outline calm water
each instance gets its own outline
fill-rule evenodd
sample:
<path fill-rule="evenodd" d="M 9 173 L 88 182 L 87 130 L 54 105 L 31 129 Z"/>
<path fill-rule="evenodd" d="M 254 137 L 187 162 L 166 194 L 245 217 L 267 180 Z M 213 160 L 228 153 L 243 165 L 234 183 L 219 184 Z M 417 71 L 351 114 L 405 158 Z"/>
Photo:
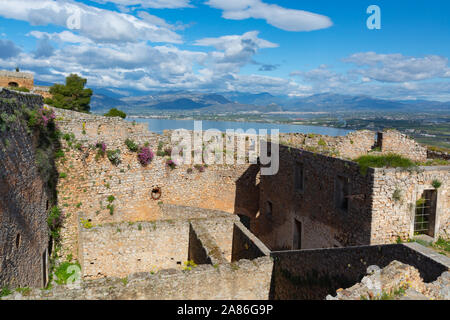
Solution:
<path fill-rule="evenodd" d="M 254 129 L 258 132 L 259 129 L 279 129 L 280 133 L 310 133 L 334 136 L 342 136 L 348 134 L 351 130 L 340 129 L 327 127 L 298 125 L 264 123 L 248 122 L 215 121 L 210 121 L 202 120 L 202 130 L 215 129 L 225 132 L 228 129 L 242 129 L 245 131 L 249 129 Z M 148 123 L 149 130 L 161 134 L 165 130 L 172 130 L 181 129 L 194 130 L 194 121 L 192 120 L 155 119 L 133 118 L 128 121 L 135 121 L 141 123 Z"/>

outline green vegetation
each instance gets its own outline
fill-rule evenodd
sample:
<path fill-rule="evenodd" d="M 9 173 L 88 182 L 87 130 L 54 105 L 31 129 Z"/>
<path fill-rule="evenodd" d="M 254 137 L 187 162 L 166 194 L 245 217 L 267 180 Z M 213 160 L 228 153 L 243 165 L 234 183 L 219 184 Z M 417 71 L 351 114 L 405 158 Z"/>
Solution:
<path fill-rule="evenodd" d="M 17 287 L 15 291 L 19 293 L 24 296 L 28 296 L 31 292 L 31 289 L 28 287 L 19 287 L 18 289 Z"/>
<path fill-rule="evenodd" d="M 139 147 L 134 141 L 130 139 L 126 139 L 125 143 L 128 148 L 131 152 L 137 152 L 139 148 Z"/>
<path fill-rule="evenodd" d="M 444 239 L 440 237 L 433 245 L 435 248 L 444 250 L 445 251 L 448 253 L 450 253 L 450 241 L 448 240 L 444 240 Z"/>
<path fill-rule="evenodd" d="M 6 287 L 2 287 L 0 291 L 0 299 L 1 301 L 1 297 L 10 295 L 12 292 L 9 288 L 5 286 Z"/>
<path fill-rule="evenodd" d="M 17 91 L 22 92 L 30 92 L 30 90 L 24 87 L 8 87 L 9 90 Z"/>
<path fill-rule="evenodd" d="M 397 201 L 397 202 L 401 200 L 402 198 L 402 191 L 400 189 L 396 189 L 393 194 L 392 196 L 393 200 Z"/>
<path fill-rule="evenodd" d="M 77 276 L 77 270 L 81 270 L 81 265 L 77 262 L 73 263 L 69 261 L 65 261 L 58 266 L 55 271 L 56 278 L 55 281 L 57 284 L 64 285 L 68 283 L 68 282 L 72 276 Z"/>
<path fill-rule="evenodd" d="M 189 260 L 185 262 L 184 263 L 185 266 L 183 270 L 185 271 L 189 271 L 198 266 L 197 265 L 193 260 Z"/>
<path fill-rule="evenodd" d="M 318 141 L 318 145 L 323 147 L 328 145 L 326 143 L 322 138 Z"/>
<path fill-rule="evenodd" d="M 62 227 L 64 219 L 62 212 L 58 206 L 53 206 L 49 211 L 47 219 L 47 223 L 49 228 L 49 232 L 51 237 L 56 243 L 57 244 L 59 244 L 60 238 L 61 238 L 60 231 Z"/>
<path fill-rule="evenodd" d="M 89 229 L 93 228 L 93 227 L 92 223 L 88 220 L 84 219 L 80 219 L 80 221 L 82 225 L 85 229 Z"/>
<path fill-rule="evenodd" d="M 354 161 L 358 163 L 360 167 L 360 172 L 364 177 L 367 173 L 368 168 L 372 167 L 373 168 L 385 168 L 383 167 L 391 168 L 395 168 L 399 167 L 404 168 L 411 168 L 417 165 L 412 161 L 399 155 L 393 154 L 386 155 L 370 155 L 362 156 L 354 160 Z"/>
<path fill-rule="evenodd" d="M 106 208 L 109 210 L 110 215 L 113 215 L 114 214 L 115 206 L 112 204 L 108 204 Z"/>
<path fill-rule="evenodd" d="M 109 196 L 108 196 L 107 200 L 110 204 L 111 203 L 115 200 L 115 197 L 112 195 L 111 195 Z"/>
<path fill-rule="evenodd" d="M 432 181 L 432 185 L 435 189 L 439 189 L 440 188 L 442 184 L 441 181 L 440 181 L 436 179 Z"/>
<path fill-rule="evenodd" d="M 59 175 L 59 178 L 63 179 L 67 177 L 67 174 L 63 172 L 62 171 Z"/>
<path fill-rule="evenodd" d="M 80 112 L 84 112 L 88 113 L 90 110 L 90 102 L 93 91 L 90 89 L 86 89 L 84 88 L 86 84 L 87 80 L 82 78 L 75 74 L 70 74 L 66 79 L 65 85 L 59 84 L 53 85 L 50 89 L 50 93 L 54 97 L 45 99 L 45 103 L 58 108 L 66 109 Z"/>
<path fill-rule="evenodd" d="M 121 153 L 119 149 L 115 149 L 117 150 L 107 150 L 107 156 L 110 161 L 112 164 L 117 166 L 118 165 L 121 163 L 120 153 Z"/>
<path fill-rule="evenodd" d="M 109 117 L 119 117 L 123 119 L 127 118 L 126 117 L 126 113 L 115 108 L 113 108 L 108 111 L 108 112 L 104 114 L 104 116 Z"/>

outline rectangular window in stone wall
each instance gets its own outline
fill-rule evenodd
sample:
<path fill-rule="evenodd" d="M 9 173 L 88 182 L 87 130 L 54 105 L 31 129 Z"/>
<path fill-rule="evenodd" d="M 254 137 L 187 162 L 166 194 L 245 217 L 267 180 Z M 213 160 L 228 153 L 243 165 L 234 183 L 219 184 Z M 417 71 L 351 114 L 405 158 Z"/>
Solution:
<path fill-rule="evenodd" d="M 335 187 L 335 204 L 336 208 L 346 212 L 348 211 L 348 206 L 349 198 L 348 198 L 350 190 L 349 189 L 349 179 L 346 177 L 341 176 L 337 176 L 336 178 Z"/>
<path fill-rule="evenodd" d="M 272 218 L 273 212 L 273 206 L 271 201 L 267 201 L 266 206 L 266 215 L 268 218 Z"/>
<path fill-rule="evenodd" d="M 416 201 L 416 208 L 414 226 L 414 231 L 415 235 L 422 234 L 428 235 L 434 237 L 435 230 L 436 214 L 437 194 L 436 190 L 425 190 L 421 198 Z"/>
<path fill-rule="evenodd" d="M 294 182 L 296 192 L 297 191 L 303 191 L 304 187 L 304 169 L 303 164 L 299 163 L 296 163 L 295 168 L 294 178 L 295 180 Z"/>

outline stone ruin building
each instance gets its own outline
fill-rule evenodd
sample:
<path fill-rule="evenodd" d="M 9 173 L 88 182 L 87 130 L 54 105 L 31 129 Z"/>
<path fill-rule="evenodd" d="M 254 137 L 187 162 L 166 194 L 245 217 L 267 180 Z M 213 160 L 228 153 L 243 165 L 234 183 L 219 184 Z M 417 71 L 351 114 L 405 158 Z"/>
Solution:
<path fill-rule="evenodd" d="M 30 92 L 41 95 L 45 98 L 50 98 L 53 96 L 49 92 L 50 87 L 42 86 L 35 86 L 34 81 L 34 77 L 32 73 L 14 71 L 0 70 L 0 87 L 8 88 L 21 87 L 30 90 Z"/>
<path fill-rule="evenodd" d="M 356 131 L 342 138 L 300 134 L 285 134 L 280 137 L 280 170 L 275 176 L 260 176 L 260 164 L 196 166 L 180 165 L 173 169 L 169 168 L 163 150 L 172 148 L 169 131 L 160 136 L 148 130 L 144 124 L 54 108 L 57 124 L 64 135 L 60 142 L 65 157 L 54 160 L 59 176 L 56 188 L 58 205 L 65 215 L 58 261 L 79 261 L 81 282 L 74 286 L 55 285 L 49 290 L 33 289 L 25 295 L 15 292 L 5 299 L 325 299 L 341 288 L 349 288 L 364 279 L 368 267 L 374 265 L 391 268 L 405 264 L 415 269 L 428 288 L 448 288 L 449 258 L 417 243 L 402 243 L 420 233 L 434 239 L 449 239 L 450 229 L 449 181 L 450 166 L 423 166 L 408 169 L 392 168 L 368 168 L 364 173 L 354 159 L 360 155 L 397 153 L 423 164 L 434 154 L 401 133 L 392 130 L 377 134 L 369 131 Z M 13 130 L 2 131 L 0 145 L 0 286 L 42 288 L 49 283 L 50 257 L 56 245 L 49 236 L 47 222 L 50 195 L 36 168 L 36 138 L 29 134 L 23 123 L 17 122 Z M 16 105 L 42 106 L 42 96 L 2 90 L 0 94 L 0 113 L 12 115 Z M 124 143 L 127 138 L 142 146 L 146 144 L 156 153 L 151 163 L 144 167 Z M 107 157 L 96 157 L 98 143 L 103 143 L 108 150 L 120 150 L 120 161 L 114 165 Z M 423 289 L 426 298 L 449 299 L 444 289 Z M 427 217 L 426 222 L 416 223 L 419 210 Z M 416 201 L 423 197 L 427 202 L 418 210 Z M 438 188 L 432 187 L 435 180 L 441 181 Z M 361 292 L 359 287 L 346 292 Z"/>

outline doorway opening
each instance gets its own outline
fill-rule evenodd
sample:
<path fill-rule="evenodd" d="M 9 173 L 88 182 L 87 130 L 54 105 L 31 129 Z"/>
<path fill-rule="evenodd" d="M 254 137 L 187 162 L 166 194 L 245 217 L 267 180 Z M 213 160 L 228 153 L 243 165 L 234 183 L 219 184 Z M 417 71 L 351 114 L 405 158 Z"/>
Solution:
<path fill-rule="evenodd" d="M 302 248 L 302 223 L 296 219 L 294 221 L 294 226 L 293 245 L 293 250 L 301 250 Z"/>
<path fill-rule="evenodd" d="M 414 235 L 419 235 L 424 234 L 434 238 L 436 217 L 437 195 L 437 190 L 425 190 L 422 196 L 416 203 L 416 207 L 414 225 Z"/>

